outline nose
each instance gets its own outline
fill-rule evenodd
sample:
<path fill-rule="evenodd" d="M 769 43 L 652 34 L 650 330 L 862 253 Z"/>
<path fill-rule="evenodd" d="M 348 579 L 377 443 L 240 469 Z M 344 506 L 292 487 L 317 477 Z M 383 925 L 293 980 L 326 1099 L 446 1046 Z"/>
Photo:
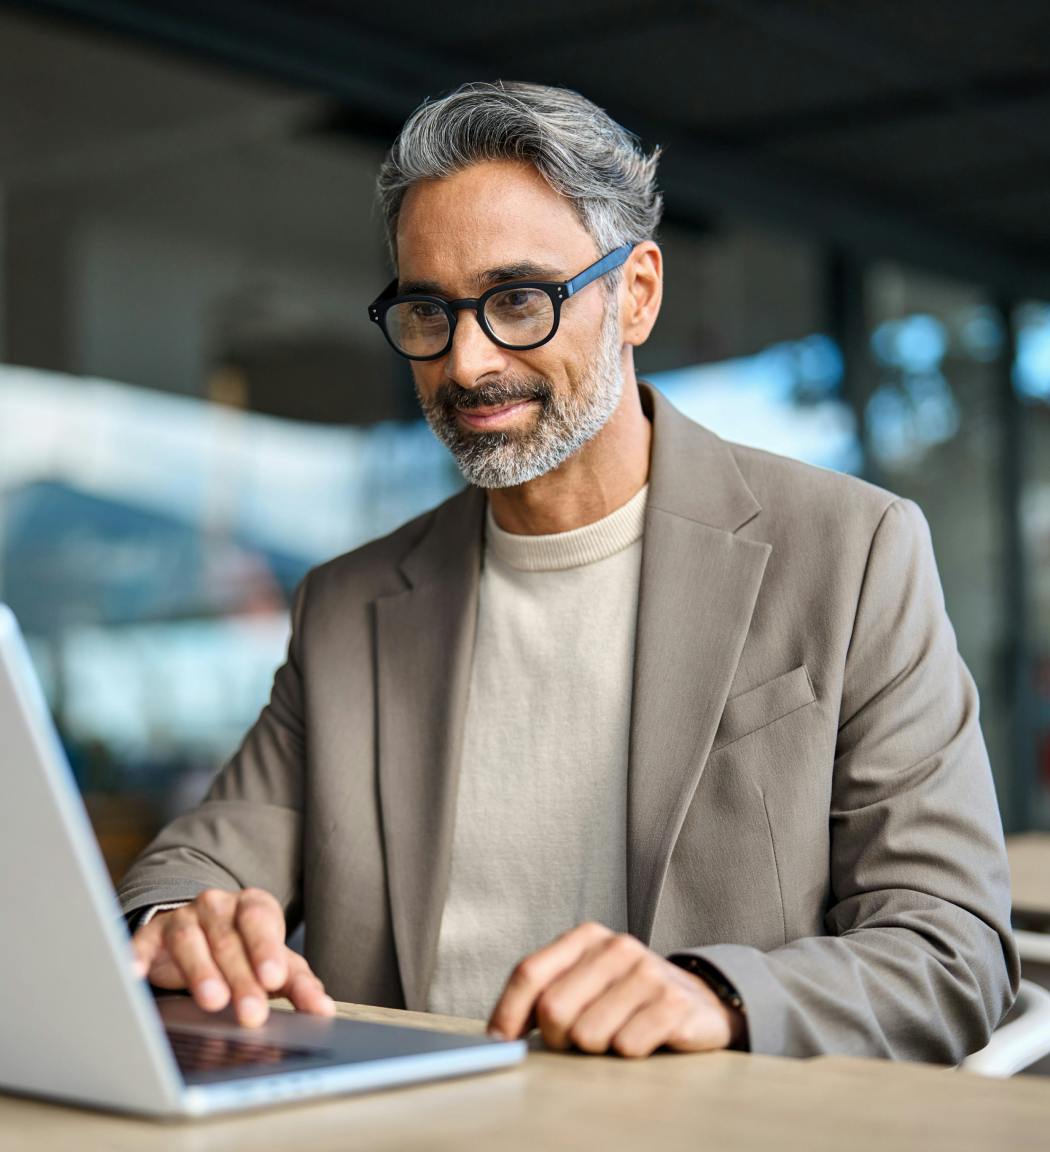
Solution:
<path fill-rule="evenodd" d="M 445 375 L 463 388 L 473 388 L 485 377 L 505 371 L 507 366 L 507 357 L 505 351 L 493 342 L 485 333 L 474 310 L 470 308 L 459 310 L 451 347 L 447 355 Z"/>

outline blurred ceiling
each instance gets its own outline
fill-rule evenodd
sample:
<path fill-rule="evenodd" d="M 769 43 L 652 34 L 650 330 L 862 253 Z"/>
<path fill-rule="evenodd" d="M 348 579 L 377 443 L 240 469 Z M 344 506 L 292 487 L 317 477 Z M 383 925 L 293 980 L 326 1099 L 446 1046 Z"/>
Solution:
<path fill-rule="evenodd" d="M 811 236 L 866 258 L 890 258 L 986 284 L 1009 296 L 1050 296 L 1050 4 L 1043 0 L 773 0 L 539 0 L 510 6 L 466 0 L 447 5 L 408 0 L 382 5 L 315 0 L 148 0 L 8 0 L 8 5 L 63 18 L 238 68 L 299 91 L 328 97 L 319 105 L 278 108 L 303 133 L 389 142 L 407 113 L 423 99 L 470 79 L 524 78 L 576 87 L 652 144 L 663 144 L 662 179 L 671 220 L 700 226 L 718 217 L 744 217 Z"/>

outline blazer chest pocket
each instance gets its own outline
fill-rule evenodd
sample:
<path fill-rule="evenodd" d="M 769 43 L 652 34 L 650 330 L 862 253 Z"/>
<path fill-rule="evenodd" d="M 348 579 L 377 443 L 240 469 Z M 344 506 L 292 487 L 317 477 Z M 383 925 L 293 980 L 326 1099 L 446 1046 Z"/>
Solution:
<path fill-rule="evenodd" d="M 730 699 L 726 703 L 712 747 L 712 752 L 780 719 L 817 699 L 805 664 Z"/>

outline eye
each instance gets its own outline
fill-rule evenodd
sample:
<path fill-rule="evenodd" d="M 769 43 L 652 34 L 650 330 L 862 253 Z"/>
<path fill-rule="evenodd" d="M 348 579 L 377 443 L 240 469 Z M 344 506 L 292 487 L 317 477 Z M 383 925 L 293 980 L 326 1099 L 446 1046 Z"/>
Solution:
<path fill-rule="evenodd" d="M 545 292 L 534 288 L 509 288 L 491 297 L 487 305 L 487 312 L 500 317 L 507 322 L 517 319 L 530 319 L 538 314 L 547 313 L 550 309 L 550 301 Z"/>
<path fill-rule="evenodd" d="M 528 308 L 533 302 L 533 294 L 527 289 L 508 290 L 497 298 L 500 307 L 510 310 Z"/>
<path fill-rule="evenodd" d="M 415 301 L 410 304 L 410 314 L 414 319 L 423 321 L 435 319 L 443 314 L 442 309 L 437 305 L 431 302 L 423 301 Z"/>

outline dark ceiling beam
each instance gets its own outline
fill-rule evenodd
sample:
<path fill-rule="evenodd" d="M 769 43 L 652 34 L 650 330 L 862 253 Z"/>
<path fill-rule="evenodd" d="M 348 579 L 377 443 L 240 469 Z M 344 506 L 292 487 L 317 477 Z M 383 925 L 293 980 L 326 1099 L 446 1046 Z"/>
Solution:
<path fill-rule="evenodd" d="M 710 147 L 696 141 L 665 138 L 660 178 L 668 202 L 674 202 L 681 213 L 755 220 L 841 248 L 864 260 L 889 260 L 1024 296 L 1050 300 L 1050 250 L 1030 246 L 1014 248 L 1003 242 L 992 242 L 919 215 L 911 209 L 868 198 L 857 187 L 834 187 L 827 181 L 810 181 L 761 156 Z M 653 127 L 635 122 L 644 138 L 653 138 Z"/>
<path fill-rule="evenodd" d="M 922 80 L 924 61 L 897 48 L 890 49 L 868 37 L 861 38 L 841 25 L 840 17 L 843 5 L 827 2 L 817 11 L 792 3 L 769 3 L 752 0 L 698 0 L 697 7 L 731 18 L 757 35 L 778 40 L 789 49 L 797 49 L 808 56 L 823 55 L 831 65 L 845 64 L 880 81 L 890 79 L 907 84 Z"/>
<path fill-rule="evenodd" d="M 624 85 L 589 94 L 649 143 L 661 142 L 666 149 L 661 171 L 669 209 L 677 219 L 706 227 L 713 216 L 748 218 L 841 247 L 865 259 L 887 259 L 976 282 L 1017 295 L 1050 298 L 1050 251 L 1014 248 L 1003 241 L 958 230 L 907 204 L 892 204 L 851 183 L 837 186 L 807 178 L 780 161 L 743 149 L 720 147 L 694 135 L 677 135 L 673 121 L 656 121 L 638 114 L 623 100 Z M 477 76 L 483 62 L 463 53 L 436 52 L 357 26 L 351 18 L 327 25 L 309 8 L 238 0 L 219 3 L 117 0 L 6 0 L 7 5 L 48 12 L 129 35 L 328 93 L 347 107 L 340 120 L 349 130 L 390 138 L 420 99 Z M 708 0 L 712 4 L 758 20 L 757 12 L 735 0 Z M 781 18 L 778 32 L 799 35 Z M 762 5 L 764 13 L 778 7 Z"/>
<path fill-rule="evenodd" d="M 633 37 L 643 38 L 661 30 L 685 23 L 696 24 L 698 13 L 697 0 L 661 0 L 658 4 L 648 0 L 607 0 L 599 22 L 590 8 L 574 9 L 571 4 L 551 5 L 537 12 L 536 18 L 528 28 L 517 30 L 511 40 L 497 22 L 489 28 L 471 29 L 470 52 L 474 61 L 491 60 L 498 75 L 508 60 L 527 58 L 531 52 L 541 52 L 554 42 L 563 48 L 575 45 L 582 51 L 599 49 L 605 41 Z"/>
<path fill-rule="evenodd" d="M 470 66 L 464 63 L 457 68 L 450 54 L 415 49 L 352 25 L 335 29 L 292 5 L 277 5 L 251 0 L 223 0 L 209 4 L 195 0 L 0 0 L 0 5 L 69 21 L 73 24 L 172 49 L 196 61 L 203 60 L 234 67 L 287 84 L 302 85 L 326 93 L 351 106 L 399 124 L 418 102 L 412 87 L 423 77 L 440 88 L 455 87 Z"/>
<path fill-rule="evenodd" d="M 801 111 L 776 112 L 704 131 L 714 141 L 743 146 L 792 143 L 848 132 L 901 127 L 912 121 L 977 112 L 1007 113 L 1021 109 L 1033 99 L 1050 97 L 1050 72 L 1050 68 L 1008 76 L 988 77 L 936 89 L 916 89 L 884 96 L 848 101 Z"/>

